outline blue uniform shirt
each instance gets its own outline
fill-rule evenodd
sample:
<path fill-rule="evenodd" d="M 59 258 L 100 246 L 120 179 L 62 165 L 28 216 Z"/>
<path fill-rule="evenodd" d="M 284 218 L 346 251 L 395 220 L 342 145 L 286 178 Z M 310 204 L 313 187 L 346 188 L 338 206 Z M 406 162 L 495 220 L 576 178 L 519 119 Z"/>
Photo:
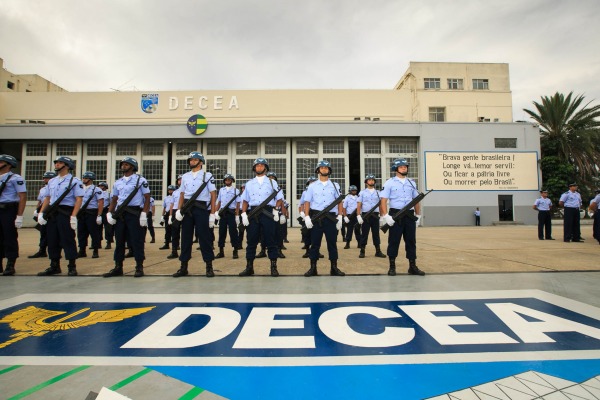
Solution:
<path fill-rule="evenodd" d="M 84 193 L 82 203 L 82 207 L 92 195 L 92 198 L 89 203 L 87 207 L 88 210 L 94 209 L 98 209 L 98 201 L 104 198 L 103 191 L 99 188 L 93 185 L 86 189 L 84 188 Z"/>
<path fill-rule="evenodd" d="M 344 200 L 343 203 L 343 207 L 348 215 L 353 213 L 356 210 L 357 206 L 358 196 L 356 195 L 347 195 Z"/>
<path fill-rule="evenodd" d="M 256 177 L 247 182 L 244 192 L 242 193 L 241 200 L 247 202 L 250 207 L 255 207 L 259 205 L 275 191 L 279 190 L 277 182 L 266 177 L 263 178 L 262 183 L 260 183 L 258 178 Z M 268 204 L 270 206 L 275 206 L 277 201 L 283 199 L 283 195 L 280 191 Z"/>
<path fill-rule="evenodd" d="M 222 209 L 231 201 L 233 197 L 239 195 L 240 191 L 236 188 L 232 187 L 227 187 L 225 186 L 220 189 L 218 194 L 217 201 L 220 205 L 220 209 Z M 229 210 L 235 210 L 236 204 L 240 201 L 238 196 L 236 200 L 232 202 L 229 206 Z"/>
<path fill-rule="evenodd" d="M 575 208 L 579 209 L 581 207 L 582 203 L 581 195 L 577 192 L 572 192 L 569 190 L 561 195 L 560 199 L 561 200 L 559 201 L 564 203 L 564 207 L 571 208 Z"/>
<path fill-rule="evenodd" d="M 534 204 L 537 207 L 538 211 L 549 211 L 552 205 L 552 201 L 548 198 L 545 198 L 541 197 L 537 199 L 536 200 Z"/>
<path fill-rule="evenodd" d="M 172 203 L 173 203 L 173 195 L 168 195 L 163 198 L 163 208 L 164 212 L 168 212 Z"/>
<path fill-rule="evenodd" d="M 369 211 L 380 201 L 380 197 L 378 191 L 375 189 L 371 190 L 367 189 L 364 189 L 359 193 L 357 201 L 361 203 L 361 213 L 365 213 Z M 375 212 L 379 212 L 379 206 L 373 211 Z"/>
<path fill-rule="evenodd" d="M 149 209 L 150 213 L 152 211 L 152 207 L 154 207 L 155 203 L 155 201 L 153 197 L 150 197 L 149 205 Z"/>
<path fill-rule="evenodd" d="M 41 188 L 40 189 L 37 200 L 40 202 L 43 202 L 46 196 L 47 198 L 48 194 L 48 189 L 47 185 L 46 185 Z"/>
<path fill-rule="evenodd" d="M 179 203 L 182 192 L 180 187 L 173 192 L 173 209 L 174 211 L 179 209 Z"/>
<path fill-rule="evenodd" d="M 195 178 L 193 172 L 189 171 L 182 176 L 180 191 L 184 194 L 184 199 L 186 200 L 190 199 L 193 195 L 204 183 L 206 181 L 208 182 L 204 189 L 196 199 L 198 201 L 210 202 L 211 198 L 210 192 L 215 191 L 216 187 L 214 184 L 214 179 L 211 173 L 201 170 L 197 172 Z"/>
<path fill-rule="evenodd" d="M 594 203 L 599 206 L 600 206 L 600 194 L 599 194 L 595 196 L 595 198 L 590 201 L 590 205 L 592 203 Z"/>
<path fill-rule="evenodd" d="M 57 199 L 67 190 L 69 189 L 69 183 L 71 180 L 72 175 L 70 173 L 62 177 L 58 176 L 51 179 L 48 183 L 48 195 L 50 198 L 50 204 L 54 204 Z M 60 203 L 60 205 L 73 207 L 77 197 L 83 197 L 84 191 L 82 182 L 78 178 L 74 177 L 71 183 L 72 188 L 66 196 Z"/>
<path fill-rule="evenodd" d="M 150 193 L 149 185 L 145 178 L 137 174 L 134 174 L 128 177 L 122 177 L 114 183 L 112 193 L 113 197 L 117 197 L 117 207 L 121 205 L 125 200 L 135 189 L 136 185 L 140 186 L 135 195 L 129 203 L 128 206 L 142 208 L 145 203 L 145 195 Z M 139 184 L 138 181 L 138 176 L 139 178 Z"/>
<path fill-rule="evenodd" d="M 20 200 L 18 193 L 26 192 L 26 188 L 25 181 L 20 175 L 9 172 L 0 177 L 0 183 L 5 182 L 8 180 L 0 197 L 0 203 L 10 203 L 19 202 Z"/>
<path fill-rule="evenodd" d="M 319 180 L 310 185 L 307 190 L 305 198 L 305 201 L 310 203 L 310 209 L 320 211 L 324 209 L 339 197 L 340 193 L 340 186 L 328 179 L 324 184 Z M 339 209 L 335 206 L 330 212 L 337 214 Z"/>
<path fill-rule="evenodd" d="M 384 187 L 380 194 L 381 198 L 385 198 L 388 199 L 388 208 L 401 209 L 407 205 L 413 199 L 419 195 L 415 182 L 409 178 L 405 179 L 404 184 L 397 176 L 387 180 L 384 185 Z"/>

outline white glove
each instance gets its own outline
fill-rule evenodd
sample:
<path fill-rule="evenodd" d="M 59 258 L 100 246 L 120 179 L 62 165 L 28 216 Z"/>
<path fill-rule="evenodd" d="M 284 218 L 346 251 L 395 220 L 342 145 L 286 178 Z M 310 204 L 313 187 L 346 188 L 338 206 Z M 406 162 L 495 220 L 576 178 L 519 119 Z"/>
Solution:
<path fill-rule="evenodd" d="M 364 221 L 363 220 L 361 215 L 357 215 L 357 223 L 360 225 L 362 225 Z"/>
<path fill-rule="evenodd" d="M 277 209 L 273 209 L 272 213 L 273 213 L 274 220 L 277 221 L 279 220 L 280 213 L 279 212 Z"/>
<path fill-rule="evenodd" d="M 236 215 L 234 219 L 235 219 L 235 222 L 236 226 L 240 224 L 240 216 L 238 215 Z"/>
<path fill-rule="evenodd" d="M 306 216 L 305 212 L 303 211 L 300 212 L 300 217 L 304 219 Z"/>
<path fill-rule="evenodd" d="M 336 229 L 339 231 L 342 227 L 343 219 L 342 221 L 342 217 L 343 216 L 339 215 L 337 217 Z"/>
<path fill-rule="evenodd" d="M 102 216 L 100 215 L 98 215 L 96 219 L 96 224 L 98 225 L 102 225 Z"/>
<path fill-rule="evenodd" d="M 168 220 L 168 224 L 171 225 L 172 225 L 172 217 L 173 216 L 169 215 Z"/>
<path fill-rule="evenodd" d="M 215 221 L 219 221 L 221 217 L 218 212 L 215 213 L 210 215 L 214 215 L 214 219 Z"/>
<path fill-rule="evenodd" d="M 147 227 L 148 223 L 147 222 L 147 213 L 141 211 L 139 221 L 141 227 Z"/>
<path fill-rule="evenodd" d="M 70 223 L 71 229 L 75 231 L 77 230 L 78 222 L 77 217 L 75 216 L 71 216 L 70 219 Z"/>
<path fill-rule="evenodd" d="M 19 229 L 22 227 L 23 221 L 23 217 L 22 215 L 20 216 L 16 216 L 15 222 L 15 226 L 18 230 Z"/>
<path fill-rule="evenodd" d="M 209 217 L 209 228 L 214 228 L 215 224 L 215 222 L 217 219 L 215 214 L 210 214 Z"/>
<path fill-rule="evenodd" d="M 43 226 L 47 224 L 47 220 L 44 219 L 44 213 L 39 213 L 38 216 L 38 223 Z"/>
<path fill-rule="evenodd" d="M 250 222 L 249 220 L 246 212 L 245 212 L 241 214 L 241 216 L 242 224 L 247 227 L 248 225 L 249 227 Z"/>
<path fill-rule="evenodd" d="M 346 215 L 344 218 L 344 221 L 347 225 L 350 221 L 350 220 Z"/>
<path fill-rule="evenodd" d="M 35 209 L 33 215 L 33 217 L 38 217 L 39 213 L 37 209 Z"/>
<path fill-rule="evenodd" d="M 311 229 L 313 228 L 313 224 L 311 219 L 310 216 L 305 216 L 304 219 L 305 225 L 307 229 Z"/>
<path fill-rule="evenodd" d="M 392 217 L 391 215 L 387 214 L 382 217 L 385 221 L 386 224 L 391 227 L 392 226 L 394 225 L 395 221 Z"/>
<path fill-rule="evenodd" d="M 111 225 L 115 225 L 117 222 L 117 220 L 112 217 L 112 213 L 110 212 L 108 212 L 106 218 L 107 218 L 107 222 Z M 39 221 L 39 216 L 38 219 Z"/>
<path fill-rule="evenodd" d="M 287 218 L 282 214 L 279 219 L 279 223 L 283 225 L 284 224 L 286 224 L 287 220 Z"/>
<path fill-rule="evenodd" d="M 181 211 L 179 210 L 177 210 L 175 216 L 175 217 L 178 221 L 182 221 L 184 217 L 181 213 Z"/>
<path fill-rule="evenodd" d="M 415 214 L 415 215 L 417 218 L 416 222 L 415 222 L 417 227 L 420 226 L 421 215 Z"/>

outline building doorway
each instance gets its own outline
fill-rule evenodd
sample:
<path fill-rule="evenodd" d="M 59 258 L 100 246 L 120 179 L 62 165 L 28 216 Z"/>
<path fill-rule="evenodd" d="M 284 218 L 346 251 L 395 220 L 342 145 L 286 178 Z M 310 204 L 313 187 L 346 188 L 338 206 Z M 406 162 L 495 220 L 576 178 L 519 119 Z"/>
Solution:
<path fill-rule="evenodd" d="M 351 185 L 355 185 L 361 190 L 362 176 L 360 168 L 360 140 L 348 140 L 348 158 L 347 160 L 349 168 L 349 181 L 348 187 Z M 347 192 L 348 188 L 342 188 L 342 190 Z"/>
<path fill-rule="evenodd" d="M 499 221 L 513 221 L 513 195 L 498 195 Z"/>

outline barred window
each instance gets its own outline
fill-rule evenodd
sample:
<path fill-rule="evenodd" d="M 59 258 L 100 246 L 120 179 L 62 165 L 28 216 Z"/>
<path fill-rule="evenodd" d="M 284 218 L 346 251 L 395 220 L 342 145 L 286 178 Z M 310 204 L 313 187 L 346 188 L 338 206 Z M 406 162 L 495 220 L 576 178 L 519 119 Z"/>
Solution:
<path fill-rule="evenodd" d="M 48 147 L 46 143 L 28 143 L 26 147 L 26 155 L 29 156 L 46 156 L 47 154 L 47 147 Z"/>
<path fill-rule="evenodd" d="M 305 184 L 309 177 L 315 176 L 314 170 L 319 159 L 315 158 L 296 158 L 296 190 L 297 198 L 299 199 L 305 187 Z"/>
<path fill-rule="evenodd" d="M 121 178 L 123 175 L 120 168 L 120 160 L 116 160 L 118 161 L 115 161 L 115 174 L 114 179 L 115 181 Z"/>
<path fill-rule="evenodd" d="M 163 143 L 145 143 L 143 146 L 142 150 L 142 154 L 145 156 L 162 156 L 164 152 L 164 147 Z"/>
<path fill-rule="evenodd" d="M 116 146 L 116 155 L 119 156 L 136 156 L 137 154 L 137 143 L 117 143 Z"/>
<path fill-rule="evenodd" d="M 318 154 L 318 141 L 316 140 L 298 140 L 297 143 L 296 147 L 297 149 L 296 153 L 299 154 Z"/>
<path fill-rule="evenodd" d="M 163 190 L 164 192 L 163 183 L 163 167 L 164 161 L 162 160 L 144 160 L 142 164 L 142 170 L 141 175 L 148 181 L 150 189 L 150 193 L 152 197 L 156 200 L 161 200 L 163 196 Z"/>
<path fill-rule="evenodd" d="M 96 173 L 96 179 L 95 184 L 99 183 L 99 182 L 107 180 L 107 160 L 86 160 L 86 171 L 90 171 Z"/>
<path fill-rule="evenodd" d="M 187 159 L 178 159 L 177 161 L 176 159 L 175 167 L 176 177 L 180 175 L 182 175 L 190 170 L 189 165 Z"/>
<path fill-rule="evenodd" d="M 268 154 L 286 154 L 287 146 L 285 141 L 277 142 L 279 141 L 267 141 L 265 144 L 265 153 Z"/>
<path fill-rule="evenodd" d="M 56 147 L 56 151 L 58 156 L 76 156 L 77 154 L 77 144 L 75 143 L 58 143 Z"/>
<path fill-rule="evenodd" d="M 326 154 L 339 154 L 344 153 L 344 140 L 329 140 L 325 141 L 324 139 L 323 144 L 323 153 Z"/>
<path fill-rule="evenodd" d="M 417 153 L 417 142 L 413 139 L 393 139 L 387 141 L 387 153 Z"/>
<path fill-rule="evenodd" d="M 346 184 L 345 173 L 344 174 L 345 168 L 345 158 L 327 158 L 327 161 L 331 162 L 332 174 L 330 178 L 333 182 L 340 184 L 340 193 L 345 193 L 346 188 L 347 188 Z"/>
<path fill-rule="evenodd" d="M 440 78 L 424 78 L 424 88 L 427 89 L 440 89 L 441 85 L 440 80 Z"/>
<path fill-rule="evenodd" d="M 381 152 L 381 141 L 379 140 L 365 140 L 364 143 L 364 153 L 367 154 L 380 154 Z"/>
<path fill-rule="evenodd" d="M 429 110 L 429 121 L 432 122 L 444 122 L 445 120 L 445 108 L 441 107 L 430 107 Z"/>
<path fill-rule="evenodd" d="M 88 143 L 87 146 L 87 156 L 107 156 L 108 154 L 108 144 L 106 143 Z"/>
<path fill-rule="evenodd" d="M 489 80 L 487 79 L 473 79 L 473 90 L 488 90 L 489 88 Z"/>
<path fill-rule="evenodd" d="M 249 159 L 236 159 L 236 186 L 240 188 L 243 184 L 244 186 L 246 182 L 254 177 L 254 173 L 252 169 L 252 165 L 255 160 Z"/>
<path fill-rule="evenodd" d="M 270 171 L 275 172 L 277 176 L 277 181 L 279 186 L 284 189 L 283 190 L 285 196 L 287 185 L 287 165 L 288 163 L 286 158 L 282 158 L 269 159 L 269 167 Z"/>
<path fill-rule="evenodd" d="M 447 79 L 448 89 L 461 90 L 463 89 L 463 79 L 459 79 L 449 78 Z"/>
<path fill-rule="evenodd" d="M 517 138 L 494 138 L 495 148 L 517 148 Z"/>
<path fill-rule="evenodd" d="M 177 143 L 176 146 L 176 155 L 179 156 L 186 156 L 190 153 L 194 151 L 197 151 L 198 147 L 197 143 L 195 142 L 188 142 L 184 143 Z"/>
<path fill-rule="evenodd" d="M 241 155 L 256 155 L 258 152 L 258 142 L 254 141 L 249 141 L 247 142 L 237 142 L 236 145 L 236 154 Z"/>
<path fill-rule="evenodd" d="M 227 173 L 228 159 L 208 159 L 206 166 L 206 171 L 210 172 L 214 176 L 215 180 L 215 184 L 217 188 L 217 192 L 223 185 L 223 176 Z"/>
<path fill-rule="evenodd" d="M 46 172 L 46 160 L 26 160 L 25 163 L 25 172 L 24 177 L 26 181 L 27 193 L 27 200 L 32 201 L 37 200 L 38 194 L 39 196 L 39 191 L 44 184 L 42 179 L 44 172 Z"/>
<path fill-rule="evenodd" d="M 228 143 L 226 142 L 208 142 L 206 146 L 206 155 L 228 155 Z"/>
<path fill-rule="evenodd" d="M 375 175 L 376 179 L 376 187 L 380 189 L 382 184 L 381 163 L 381 158 L 364 158 L 365 171 L 365 175 L 371 174 Z M 361 183 L 365 188 L 366 186 L 364 183 L 364 177 Z"/>

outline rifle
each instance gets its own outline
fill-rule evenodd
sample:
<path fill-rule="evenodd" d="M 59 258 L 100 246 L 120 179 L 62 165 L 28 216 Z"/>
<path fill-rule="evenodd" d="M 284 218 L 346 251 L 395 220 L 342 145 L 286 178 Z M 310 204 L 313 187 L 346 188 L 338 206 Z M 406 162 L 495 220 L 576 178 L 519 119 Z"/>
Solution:
<path fill-rule="evenodd" d="M 79 210 L 76 216 L 79 220 L 80 219 L 83 217 L 86 210 L 89 205 L 95 194 L 94 192 L 96 187 L 95 186 L 91 189 L 92 191 L 92 193 L 86 202 Z"/>
<path fill-rule="evenodd" d="M 10 173 L 6 179 L 1 183 L 0 184 L 0 195 L 1 195 L 8 183 L 8 181 L 15 175 L 12 173 Z"/>
<path fill-rule="evenodd" d="M 236 200 L 238 196 L 239 198 L 240 193 L 237 193 L 227 204 L 218 211 L 219 217 L 222 217 L 224 213 L 228 211 L 229 210 L 229 206 L 234 202 L 232 201 Z M 234 190 L 236 190 L 235 188 Z"/>
<path fill-rule="evenodd" d="M 123 202 L 120 207 L 115 210 L 112 214 L 112 218 L 116 220 L 116 219 L 121 218 L 124 213 L 128 205 L 132 200 L 133 198 L 137 193 L 140 187 L 139 182 L 141 177 L 139 174 L 138 177 L 135 188 L 128 196 Z"/>
<path fill-rule="evenodd" d="M 369 211 L 365 213 L 366 214 L 362 217 L 363 219 L 363 221 L 368 219 L 375 211 L 379 206 L 380 204 L 380 199 Z"/>
<path fill-rule="evenodd" d="M 277 191 L 273 191 L 261 204 L 255 207 L 253 207 L 251 211 L 247 215 L 249 221 L 252 217 L 258 219 L 258 214 L 262 212 L 272 217 L 272 215 L 267 213 L 264 209 L 272 199 L 274 199 L 278 193 L 283 189 L 281 188 L 280 187 Z M 242 230 L 242 232 L 245 228 L 245 227 L 242 222 L 241 220 L 239 226 L 238 224 L 238 229 Z"/>
<path fill-rule="evenodd" d="M 194 205 L 194 203 L 209 182 L 205 180 L 201 186 L 199 188 L 183 205 L 180 210 L 180 214 L 184 215 L 188 213 L 191 212 L 191 209 Z M 204 172 L 204 176 L 203 179 L 206 179 L 206 172 Z"/>
<path fill-rule="evenodd" d="M 333 218 L 329 215 L 329 211 L 333 209 L 336 206 L 342 201 L 343 201 L 347 194 L 342 194 L 337 198 L 330 204 L 322 210 L 317 213 L 312 219 L 313 223 L 320 222 L 324 217 Z M 301 229 L 302 234 L 307 234 L 308 230 L 305 225 Z"/>
<path fill-rule="evenodd" d="M 57 212 L 61 201 L 63 200 L 74 187 L 76 184 L 71 186 L 71 184 L 73 180 L 73 176 L 72 176 L 69 182 L 68 188 L 61 195 L 55 202 L 49 205 L 43 213 L 44 215 L 44 219 L 48 220 L 50 218 Z"/>
<path fill-rule="evenodd" d="M 411 208 L 417 204 L 428 194 L 434 190 L 432 189 L 424 193 L 419 193 L 419 195 L 409 202 L 406 206 L 399 210 L 396 214 L 391 217 L 396 221 L 408 214 Z M 385 234 L 391 228 L 387 225 L 385 225 L 380 228 Z M 410 215 L 407 216 L 417 222 L 418 218 L 414 214 Z"/>

